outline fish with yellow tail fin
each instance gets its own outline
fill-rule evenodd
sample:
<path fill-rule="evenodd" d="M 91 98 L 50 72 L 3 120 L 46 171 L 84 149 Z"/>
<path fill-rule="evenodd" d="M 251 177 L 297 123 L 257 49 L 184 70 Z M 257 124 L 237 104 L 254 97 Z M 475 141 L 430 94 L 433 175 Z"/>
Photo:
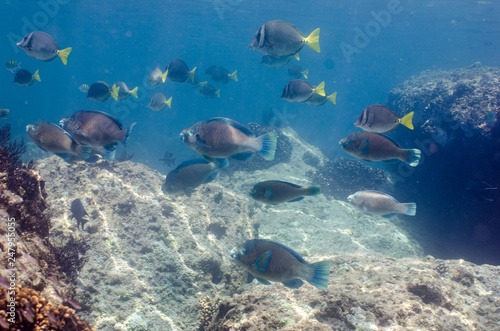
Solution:
<path fill-rule="evenodd" d="M 368 132 L 381 133 L 387 133 L 396 129 L 400 124 L 412 130 L 414 129 L 413 123 L 412 123 L 414 112 L 411 112 L 401 118 L 390 108 L 384 105 L 374 104 L 376 105 L 371 105 L 365 108 L 354 125 Z"/>
<path fill-rule="evenodd" d="M 27 55 L 43 61 L 51 61 L 55 58 L 59 56 L 59 57 L 65 66 L 67 63 L 67 59 L 72 50 L 71 47 L 61 50 L 56 42 L 53 37 L 46 33 L 41 31 L 34 31 L 27 35 L 19 42 L 16 45 L 24 51 Z"/>
<path fill-rule="evenodd" d="M 220 89 L 218 90 L 216 90 L 214 86 L 205 82 L 203 82 L 199 84 L 201 87 L 198 93 L 206 98 L 210 98 L 211 99 L 215 97 L 216 95 L 219 99 L 220 97 Z"/>
<path fill-rule="evenodd" d="M 330 95 L 326 95 L 324 96 L 320 95 L 317 93 L 313 93 L 310 98 L 304 102 L 310 105 L 320 106 L 324 104 L 328 101 L 332 102 L 336 106 L 336 102 L 337 92 L 335 92 Z"/>
<path fill-rule="evenodd" d="M 321 82 L 317 87 L 311 86 L 306 80 L 297 79 L 289 82 L 285 87 L 280 98 L 293 103 L 304 102 L 310 98 L 314 93 L 316 93 L 322 96 L 326 96 L 324 89 L 325 82 Z"/>
<path fill-rule="evenodd" d="M 119 87 L 114 85 L 110 88 L 106 82 L 102 81 L 98 81 L 98 82 L 91 84 L 87 92 L 87 98 L 100 102 L 104 102 L 111 96 L 116 100 L 118 100 Z"/>
<path fill-rule="evenodd" d="M 172 97 L 170 97 L 167 101 L 167 99 L 164 94 L 159 92 L 152 96 L 152 97 L 147 107 L 155 111 L 162 111 L 167 105 L 170 109 L 171 107 Z"/>
<path fill-rule="evenodd" d="M 36 80 L 40 82 L 41 81 L 38 70 L 33 74 L 27 70 L 23 69 L 19 69 L 16 73 L 14 77 L 14 83 L 24 87 L 33 85 L 34 81 Z"/>
<path fill-rule="evenodd" d="M 262 25 L 255 34 L 254 39 L 249 46 L 251 48 L 259 51 L 266 55 L 270 55 L 275 57 L 290 56 L 294 56 L 302 49 L 304 45 L 308 45 L 310 48 L 319 53 L 320 52 L 319 37 L 320 28 L 315 30 L 306 38 L 295 26 L 288 22 L 280 20 L 272 20 Z"/>
<path fill-rule="evenodd" d="M 169 79 L 176 82 L 184 82 L 188 79 L 191 79 L 192 82 L 194 82 L 194 76 L 196 67 L 191 70 L 188 69 L 188 67 L 184 61 L 177 59 L 173 59 L 167 66 L 165 70 L 166 75 L 165 76 Z"/>
<path fill-rule="evenodd" d="M 235 81 L 236 82 L 238 82 L 237 73 L 236 69 L 233 73 L 229 73 L 229 72 L 226 68 L 222 67 L 215 67 L 211 72 L 211 77 L 213 81 L 219 84 L 226 84 L 231 79 Z"/>
<path fill-rule="evenodd" d="M 148 83 L 152 86 L 155 86 L 160 84 L 160 82 L 163 82 L 163 84 L 166 80 L 167 72 L 163 73 L 161 69 L 158 67 L 156 67 L 151 73 L 148 79 Z"/>
<path fill-rule="evenodd" d="M 288 68 L 288 75 L 292 77 L 294 79 L 298 79 L 302 76 L 307 79 L 308 78 L 309 70 L 310 69 L 302 70 L 302 69 L 299 64 L 294 64 Z"/>
<path fill-rule="evenodd" d="M 135 97 L 136 98 L 138 97 L 137 93 L 138 89 L 138 87 L 133 88 L 135 89 L 130 90 L 126 83 L 119 81 L 113 85 L 119 88 L 118 91 L 118 100 L 123 100 L 128 99 L 131 95 Z"/>

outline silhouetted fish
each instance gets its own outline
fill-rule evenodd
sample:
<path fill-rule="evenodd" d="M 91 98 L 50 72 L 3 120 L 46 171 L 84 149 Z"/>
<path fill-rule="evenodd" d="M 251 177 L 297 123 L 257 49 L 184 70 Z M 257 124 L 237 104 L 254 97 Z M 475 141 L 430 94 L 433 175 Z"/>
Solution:
<path fill-rule="evenodd" d="M 84 230 L 84 226 L 86 222 L 88 222 L 89 221 L 83 218 L 88 215 L 80 199 L 78 198 L 74 200 L 73 200 L 71 204 L 71 209 L 72 215 L 77 221 L 77 227 L 78 229 L 81 223 L 81 227 L 82 231 Z"/>
<path fill-rule="evenodd" d="M 171 165 L 175 165 L 175 161 L 176 159 L 172 156 L 174 156 L 173 154 L 167 151 L 164 155 L 162 159 L 159 159 L 159 161 L 162 161 L 165 165 L 170 167 Z"/>
<path fill-rule="evenodd" d="M 99 81 L 90 85 L 87 96 L 88 99 L 92 99 L 99 102 L 102 102 L 106 100 L 111 96 L 117 101 L 118 99 L 118 87 L 114 85 L 111 89 L 107 83 L 103 81 Z"/>
<path fill-rule="evenodd" d="M 19 69 L 16 73 L 14 79 L 14 83 L 24 87 L 29 86 L 31 86 L 34 82 L 34 80 L 41 81 L 38 70 L 33 74 L 30 72 L 24 69 Z"/>
<path fill-rule="evenodd" d="M 14 71 L 21 68 L 20 65 L 21 64 L 14 60 L 8 60 L 5 65 L 6 69 L 13 73 L 14 73 Z"/>
<path fill-rule="evenodd" d="M 216 88 L 210 84 L 205 84 L 204 83 L 198 92 L 201 95 L 207 98 L 213 98 L 217 95 L 220 99 L 220 89 L 218 90 L 214 89 Z"/>
<path fill-rule="evenodd" d="M 10 112 L 9 109 L 0 109 L 0 119 L 7 119 L 9 115 Z"/>
<path fill-rule="evenodd" d="M 222 67 L 215 67 L 212 72 L 211 77 L 217 84 L 225 84 L 231 79 L 235 81 L 236 83 L 238 80 L 237 76 L 237 72 L 236 70 L 232 73 L 230 74 L 228 70 L 226 68 Z"/>
<path fill-rule="evenodd" d="M 171 80 L 177 82 L 185 82 L 189 77 L 194 82 L 194 75 L 196 67 L 190 71 L 184 61 L 177 59 L 173 59 L 168 65 L 165 70 L 167 74 L 166 77 Z"/>

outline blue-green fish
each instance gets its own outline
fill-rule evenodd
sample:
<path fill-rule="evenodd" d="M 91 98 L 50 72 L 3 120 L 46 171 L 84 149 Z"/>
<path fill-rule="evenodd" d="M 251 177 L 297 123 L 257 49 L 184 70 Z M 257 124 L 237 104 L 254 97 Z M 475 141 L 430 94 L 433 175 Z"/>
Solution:
<path fill-rule="evenodd" d="M 231 250 L 231 257 L 241 266 L 260 282 L 269 286 L 270 281 L 281 282 L 286 286 L 292 288 L 300 288 L 303 284 L 302 278 L 311 284 L 321 290 L 326 290 L 330 271 L 330 261 L 326 260 L 310 264 L 306 261 L 296 252 L 290 248 L 282 244 L 268 240 L 258 239 L 247 240 L 240 248 L 235 248 Z"/>
<path fill-rule="evenodd" d="M 288 202 L 296 202 L 304 199 L 304 196 L 311 196 L 320 194 L 320 186 L 302 186 L 288 182 L 273 180 L 268 181 L 265 181 L 255 184 L 250 193 L 251 197 L 256 200 L 264 203 L 273 205 Z"/>

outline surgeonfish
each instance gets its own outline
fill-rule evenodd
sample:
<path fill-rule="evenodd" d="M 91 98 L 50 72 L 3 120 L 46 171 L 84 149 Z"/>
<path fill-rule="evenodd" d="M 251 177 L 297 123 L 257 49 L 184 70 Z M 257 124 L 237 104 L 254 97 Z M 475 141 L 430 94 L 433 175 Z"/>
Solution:
<path fill-rule="evenodd" d="M 239 160 L 245 160 L 252 156 L 252 154 L 257 153 L 265 159 L 269 161 L 273 160 L 276 148 L 277 140 L 277 134 L 274 132 L 269 132 L 258 137 L 247 127 L 235 121 L 225 118 L 217 117 L 206 121 L 201 121 L 196 123 L 191 127 L 183 130 L 180 135 L 181 140 L 189 147 L 204 156 L 207 160 L 212 161 L 218 158 L 226 158 L 230 157 Z"/>
<path fill-rule="evenodd" d="M 138 97 L 137 93 L 138 89 L 138 87 L 133 88 L 135 89 L 130 90 L 126 83 L 119 81 L 113 84 L 113 85 L 118 92 L 118 100 L 123 100 L 127 99 L 131 95 L 135 97 L 136 98 Z"/>
<path fill-rule="evenodd" d="M 185 82 L 189 77 L 193 83 L 194 81 L 194 75 L 196 67 L 191 70 L 189 70 L 185 62 L 178 59 L 173 59 L 167 66 L 165 70 L 167 78 L 173 81 L 178 82 Z"/>
<path fill-rule="evenodd" d="M 315 93 L 325 97 L 324 82 L 322 82 L 315 88 L 306 81 L 301 79 L 296 79 L 298 80 L 293 80 L 288 83 L 283 90 L 281 97 L 281 99 L 294 103 L 304 102 L 308 99 Z"/>
<path fill-rule="evenodd" d="M 384 105 L 375 104 L 369 106 L 363 110 L 358 119 L 354 124 L 357 127 L 359 127 L 365 131 L 377 133 L 387 133 L 396 129 L 399 124 L 401 124 L 412 130 L 414 129 L 412 121 L 414 112 L 411 112 L 401 118 L 390 108 Z"/>
<path fill-rule="evenodd" d="M 197 92 L 201 95 L 207 98 L 213 98 L 217 95 L 218 98 L 220 98 L 220 89 L 216 90 L 215 87 L 210 84 L 208 84 L 205 82 L 202 83 L 204 84 L 200 84 L 201 86 L 200 90 Z"/>
<path fill-rule="evenodd" d="M 242 267 L 252 276 L 256 278 L 261 284 L 270 285 L 270 281 L 277 282 L 281 282 L 286 286 L 293 289 L 300 288 L 303 284 L 302 278 L 311 284 L 321 290 L 326 290 L 330 271 L 330 261 L 325 260 L 309 264 L 296 252 L 290 248 L 280 243 L 262 239 L 252 239 L 245 242 L 242 246 L 232 249 L 230 253 L 235 262 Z"/>
<path fill-rule="evenodd" d="M 304 102 L 310 105 L 320 106 L 324 104 L 328 101 L 332 102 L 335 106 L 336 104 L 336 100 L 337 92 L 335 92 L 330 95 L 327 95 L 323 96 L 317 93 L 314 93 Z"/>
<path fill-rule="evenodd" d="M 255 200 L 268 204 L 274 205 L 286 202 L 294 202 L 303 200 L 305 196 L 312 196 L 320 194 L 320 186 L 302 186 L 284 181 L 272 180 L 266 181 L 260 182 L 254 185 L 250 192 L 251 197 Z"/>
<path fill-rule="evenodd" d="M 154 111 L 162 111 L 167 105 L 170 109 L 171 107 L 172 97 L 170 97 L 167 101 L 167 99 L 163 93 L 159 92 L 155 94 L 154 94 L 151 99 L 148 105 L 146 106 L 148 107 Z"/>
<path fill-rule="evenodd" d="M 303 76 L 307 79 L 308 77 L 309 69 L 303 70 L 302 69 L 299 64 L 294 64 L 288 68 L 288 75 L 294 79 L 299 79 Z"/>
<path fill-rule="evenodd" d="M 23 69 L 19 69 L 16 73 L 14 77 L 14 83 L 18 85 L 26 87 L 29 86 L 33 85 L 34 81 L 36 80 L 40 82 L 41 81 L 38 70 L 33 74 L 27 70 Z"/>
<path fill-rule="evenodd" d="M 118 99 L 119 88 L 114 84 L 111 89 L 106 82 L 102 81 L 98 81 L 98 82 L 91 84 L 88 90 L 87 94 L 87 98 L 100 102 L 105 102 L 111 95 L 116 102 Z"/>
<path fill-rule="evenodd" d="M 401 203 L 391 196 L 381 192 L 370 190 L 365 191 L 359 191 L 347 197 L 348 201 L 359 210 L 365 213 L 373 215 L 377 215 L 389 218 L 396 216 L 398 214 L 402 214 L 411 216 L 415 216 L 416 212 L 416 203 Z"/>
<path fill-rule="evenodd" d="M 163 73 L 161 69 L 162 68 L 156 67 L 151 73 L 149 77 L 148 82 L 151 86 L 155 86 L 160 84 L 162 82 L 164 83 L 166 80 L 167 72 Z"/>
<path fill-rule="evenodd" d="M 238 82 L 237 73 L 236 69 L 233 73 L 230 74 L 228 70 L 226 68 L 222 67 L 217 67 L 213 68 L 213 70 L 211 75 L 210 75 L 212 80 L 218 84 L 225 84 L 231 79 L 235 81 L 236 82 Z"/>
<path fill-rule="evenodd" d="M 340 146 L 344 151 L 352 156 L 365 161 L 388 161 L 399 160 L 406 163 L 414 167 L 418 165 L 421 155 L 421 151 L 418 149 L 403 149 L 393 140 L 386 136 L 380 134 L 367 132 L 355 132 L 350 134 L 339 142 Z"/>
<path fill-rule="evenodd" d="M 56 42 L 53 37 L 46 33 L 41 31 L 34 31 L 27 35 L 19 42 L 16 45 L 25 51 L 27 55 L 43 61 L 50 61 L 59 56 L 64 65 L 68 64 L 67 63 L 67 59 L 72 49 L 71 47 L 61 50 Z"/>

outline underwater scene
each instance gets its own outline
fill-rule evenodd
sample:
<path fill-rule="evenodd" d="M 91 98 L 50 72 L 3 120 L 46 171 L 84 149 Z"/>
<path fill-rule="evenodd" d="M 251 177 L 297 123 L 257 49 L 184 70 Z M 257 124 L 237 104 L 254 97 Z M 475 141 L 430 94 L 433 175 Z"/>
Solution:
<path fill-rule="evenodd" d="M 0 73 L 0 330 L 103 330 L 110 331 L 229 330 L 500 330 L 500 5 L 499 1 L 434 0 L 274 1 L 224 0 L 162 1 L 0 0 L 0 54 L 5 67 Z"/>

